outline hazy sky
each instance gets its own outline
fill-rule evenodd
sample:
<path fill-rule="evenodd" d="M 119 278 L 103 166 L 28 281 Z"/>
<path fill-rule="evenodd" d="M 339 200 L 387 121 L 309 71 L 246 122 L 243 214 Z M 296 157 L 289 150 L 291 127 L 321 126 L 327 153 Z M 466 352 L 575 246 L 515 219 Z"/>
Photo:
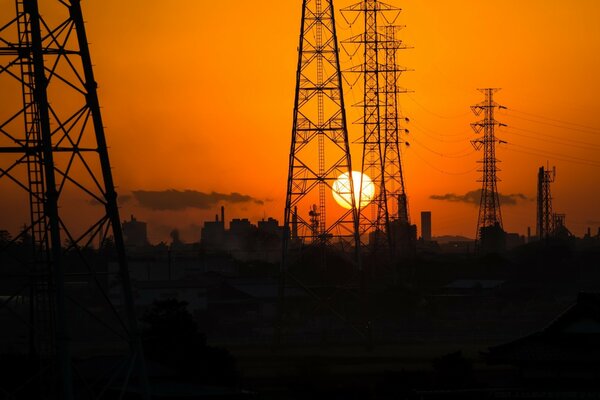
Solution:
<path fill-rule="evenodd" d="M 246 217 L 254 221 L 269 215 L 282 220 L 291 129 L 301 0 L 265 0 L 259 4 L 245 0 L 198 1 L 87 0 L 83 4 L 115 180 L 118 185 L 123 220 L 131 214 L 149 222 L 151 240 L 167 239 L 170 228 L 179 227 L 185 240 L 196 240 L 203 220 L 213 217 L 222 203 L 227 207 L 227 218 Z M 480 188 L 476 162 L 482 154 L 473 152 L 469 141 L 475 137 L 469 124 L 477 119 L 468 107 L 483 100 L 476 87 L 502 87 L 495 100 L 509 108 L 496 118 L 510 126 L 496 132 L 507 143 L 496 150 L 501 167 L 499 189 L 506 198 L 502 210 L 506 230 L 524 234 L 528 225 L 534 229 L 537 167 L 547 164 L 558 167 L 553 190 L 555 211 L 567 214 L 567 227 L 580 236 L 589 225 L 595 232 L 600 224 L 600 121 L 600 104 L 598 100 L 600 61 L 600 1 L 508 0 L 494 2 L 467 0 L 388 0 L 404 9 L 398 21 L 407 27 L 398 34 L 411 48 L 400 53 L 399 62 L 413 71 L 405 73 L 400 83 L 414 92 L 400 96 L 403 113 L 410 119 L 410 147 L 404 148 L 404 167 L 412 221 L 419 223 L 420 210 L 433 211 L 433 235 L 458 234 L 474 237 L 478 209 L 467 192 Z M 338 16 L 338 36 L 343 39 L 358 33 L 355 27 L 350 27 Z M 359 101 L 360 93 L 345 86 L 347 105 Z M 350 141 L 359 139 L 361 126 L 350 125 Z M 358 63 L 342 52 L 343 69 Z M 349 109 L 349 123 L 359 118 L 358 109 Z M 361 149 L 354 145 L 352 155 L 357 166 Z M 353 1 L 336 1 L 338 9 Z M 171 208 L 165 200 L 174 199 Z"/>

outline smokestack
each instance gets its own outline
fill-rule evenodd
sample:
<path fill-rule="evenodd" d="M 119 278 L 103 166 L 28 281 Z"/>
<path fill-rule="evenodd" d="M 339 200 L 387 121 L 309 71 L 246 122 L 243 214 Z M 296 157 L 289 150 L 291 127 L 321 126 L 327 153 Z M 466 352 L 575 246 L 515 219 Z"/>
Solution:
<path fill-rule="evenodd" d="M 527 243 L 530 243 L 531 241 L 531 228 L 529 225 L 527 228 Z"/>
<path fill-rule="evenodd" d="M 223 224 L 223 228 L 225 225 L 225 210 L 224 206 L 221 206 L 221 220 Z"/>
<path fill-rule="evenodd" d="M 422 212 L 421 213 L 421 236 L 424 241 L 431 241 L 432 239 L 431 224 L 431 212 L 429 211 L 424 211 Z"/>
<path fill-rule="evenodd" d="M 219 218 L 218 214 L 215 214 L 215 221 L 218 222 L 219 220 Z"/>
<path fill-rule="evenodd" d="M 591 237 L 591 229 L 589 226 L 587 229 L 587 237 Z"/>

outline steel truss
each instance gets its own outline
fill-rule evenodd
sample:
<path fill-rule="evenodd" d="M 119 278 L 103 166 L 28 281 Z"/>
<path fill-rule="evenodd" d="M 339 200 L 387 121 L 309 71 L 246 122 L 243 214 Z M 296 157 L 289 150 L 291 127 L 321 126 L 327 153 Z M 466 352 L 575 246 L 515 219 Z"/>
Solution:
<path fill-rule="evenodd" d="M 356 105 L 364 109 L 361 121 L 363 128 L 361 143 L 363 147 L 361 163 L 361 171 L 372 179 L 377 188 L 377 193 L 370 205 L 360 210 L 360 234 L 364 245 L 368 244 L 372 254 L 386 248 L 390 249 L 390 257 L 394 257 L 394 239 L 390 227 L 391 222 L 397 220 L 408 221 L 408 213 L 399 146 L 401 142 L 398 135 L 401 131 L 397 95 L 405 91 L 397 85 L 399 75 L 406 69 L 396 64 L 397 50 L 406 48 L 401 41 L 396 39 L 394 23 L 402 9 L 376 0 L 363 0 L 341 10 L 347 23 L 352 25 L 362 16 L 364 32 L 360 34 L 343 41 L 344 45 L 352 44 L 360 46 L 363 51 L 363 63 L 349 70 L 348 73 L 360 73 L 363 78 L 363 101 Z M 355 17 L 346 18 L 347 14 Z"/>
<path fill-rule="evenodd" d="M 23 380 L 3 390 L 15 398 L 26 397 L 25 391 L 33 385 L 39 387 L 38 398 L 114 398 L 116 392 L 134 382 L 147 394 L 147 382 L 140 339 L 137 326 L 115 191 L 81 6 L 79 0 L 62 1 L 17 0 L 0 12 L 0 187 L 9 212 L 22 222 L 28 221 L 18 234 L 0 241 L 0 272 L 3 301 L 0 308 L 4 334 L 2 351 L 33 355 L 38 361 Z"/>
<path fill-rule="evenodd" d="M 328 282 L 336 287 L 334 293 L 345 288 L 355 291 L 361 270 L 359 259 L 360 245 L 358 234 L 358 215 L 355 202 L 353 180 L 349 178 L 343 186 L 338 179 L 343 174 L 350 178 L 352 170 L 340 69 L 333 0 L 304 0 L 302 6 L 302 18 L 300 34 L 291 144 L 284 218 L 284 236 L 279 291 L 279 316 L 276 329 L 276 341 L 281 341 L 285 310 L 286 285 L 300 287 L 317 301 L 317 308 L 325 308 L 332 314 L 347 320 L 331 301 L 336 293 L 322 294 L 313 289 L 316 282 L 308 282 L 294 275 L 292 268 L 317 267 L 322 274 L 332 267 L 332 253 L 334 263 L 345 259 L 349 268 L 343 282 Z M 343 209 L 338 205 L 332 204 L 332 194 L 334 190 L 347 201 L 347 209 Z M 351 321 L 350 326 L 362 334 L 361 328 Z"/>
<path fill-rule="evenodd" d="M 484 119 L 470 124 L 476 134 L 480 134 L 483 132 L 482 136 L 471 141 L 473 146 L 477 151 L 483 149 L 483 160 L 478 162 L 483 163 L 483 168 L 477 171 L 482 172 L 482 178 L 477 182 L 482 182 L 481 196 L 476 235 L 478 248 L 481 248 L 483 238 L 482 233 L 490 229 L 495 229 L 503 232 L 502 219 L 497 184 L 499 180 L 496 173 L 501 170 L 496 166 L 499 161 L 496 157 L 496 143 L 506 143 L 495 136 L 495 126 L 507 126 L 495 120 L 494 115 L 494 110 L 498 108 L 502 109 L 506 107 L 500 105 L 493 100 L 493 95 L 500 89 L 496 88 L 486 88 L 484 89 L 478 89 L 485 97 L 484 101 L 471 107 L 472 112 L 478 117 L 483 111 Z"/>

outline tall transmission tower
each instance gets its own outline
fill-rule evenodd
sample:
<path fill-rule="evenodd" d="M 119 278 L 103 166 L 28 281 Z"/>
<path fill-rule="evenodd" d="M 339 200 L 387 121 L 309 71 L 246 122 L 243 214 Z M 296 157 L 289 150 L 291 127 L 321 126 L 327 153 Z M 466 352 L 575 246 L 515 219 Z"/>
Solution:
<path fill-rule="evenodd" d="M 391 25 L 385 27 L 385 41 L 383 45 L 385 53 L 385 64 L 383 72 L 384 78 L 384 87 L 382 93 L 385 97 L 384 106 L 384 149 L 383 153 L 384 177 L 388 200 L 397 200 L 388 202 L 389 219 L 398 220 L 404 223 L 409 223 L 409 214 L 403 175 L 400 146 L 403 142 L 400 137 L 401 132 L 405 134 L 409 131 L 400 125 L 401 117 L 399 112 L 398 95 L 407 91 L 399 87 L 398 80 L 401 73 L 407 69 L 397 66 L 397 51 L 405 47 L 401 41 L 396 39 L 396 31 L 401 27 Z"/>
<path fill-rule="evenodd" d="M 403 27 L 388 24 L 385 28 L 385 41 L 383 45 L 385 56 L 385 62 L 383 71 L 384 79 L 384 86 L 381 92 L 385 96 L 384 107 L 384 142 L 383 161 L 385 185 L 390 223 L 392 250 L 393 255 L 406 256 L 412 254 L 416 238 L 416 230 L 413 237 L 413 229 L 410 223 L 408 200 L 405 187 L 402 159 L 401 145 L 405 143 L 401 136 L 410 132 L 402 125 L 409 122 L 408 118 L 402 118 L 399 109 L 399 102 L 398 95 L 408 91 L 398 85 L 400 74 L 407 70 L 397 64 L 397 51 L 408 48 L 396 36 L 396 32 Z"/>
<path fill-rule="evenodd" d="M 28 354 L 39 361 L 31 363 L 22 381 L 1 389 L 11 398 L 30 398 L 32 387 L 37 387 L 36 398 L 82 399 L 87 398 L 114 398 L 114 387 L 127 387 L 132 376 L 140 377 L 139 383 L 148 393 L 141 343 L 137 327 L 115 191 L 81 6 L 79 0 L 61 1 L 16 0 L 3 2 L 0 9 L 0 183 L 4 212 L 11 214 L 6 220 L 28 221 L 19 234 L 0 243 L 0 272 L 3 301 L 0 306 L 3 327 L 2 350 Z M 105 361 L 94 362 L 101 355 Z"/>
<path fill-rule="evenodd" d="M 554 223 L 554 217 L 552 204 L 551 183 L 555 181 L 556 170 L 554 167 L 552 170 L 546 169 L 542 166 L 538 171 L 537 200 L 537 213 L 536 236 L 541 240 L 547 239 L 553 235 L 555 230 Z"/>
<path fill-rule="evenodd" d="M 332 0 L 303 0 L 292 132 L 284 221 L 283 253 L 280 276 L 279 295 L 280 310 L 276 330 L 276 340 L 280 340 L 282 325 L 286 278 L 292 277 L 296 285 L 307 287 L 289 272 L 309 250 L 319 253 L 318 262 L 321 273 L 327 270 L 327 254 L 335 249 L 355 264 L 354 268 L 360 269 L 359 254 L 360 242 L 358 234 L 358 216 L 355 200 L 351 161 L 341 78 L 338 46 Z M 338 205 L 330 208 L 333 190 L 347 201 L 347 210 Z M 347 180 L 338 180 L 344 173 Z M 348 271 L 349 276 L 358 271 Z"/>
<path fill-rule="evenodd" d="M 504 247 L 504 236 L 499 198 L 497 189 L 498 171 L 496 153 L 496 143 L 505 143 L 495 136 L 495 126 L 506 126 L 494 119 L 494 110 L 506 108 L 493 101 L 493 95 L 500 89 L 494 88 L 477 89 L 486 96 L 483 102 L 470 107 L 472 111 L 477 117 L 483 112 L 484 119 L 470 124 L 476 134 L 483 134 L 470 142 L 477 151 L 483 149 L 483 160 L 479 162 L 483 164 L 481 180 L 482 184 L 480 205 L 478 219 L 476 236 L 478 249 L 484 252 L 493 251 L 501 251 Z"/>
<path fill-rule="evenodd" d="M 384 25 L 393 25 L 400 12 L 400 8 L 375 0 L 361 0 L 361 1 L 343 9 L 342 15 L 355 13 L 356 18 L 351 18 L 352 23 L 362 16 L 364 27 L 364 32 L 348 39 L 343 42 L 361 45 L 363 50 L 363 64 L 349 72 L 362 72 L 363 80 L 363 99 L 361 104 L 363 111 L 362 123 L 363 127 L 362 143 L 363 147 L 361 162 L 361 172 L 369 177 L 376 184 L 377 192 L 369 206 L 361 207 L 359 215 L 360 235 L 363 240 L 367 239 L 372 252 L 377 252 L 382 246 L 392 248 L 392 239 L 390 229 L 389 197 L 386 185 L 386 169 L 385 165 L 386 153 L 386 135 L 388 131 L 385 123 L 388 109 L 385 104 L 388 99 L 384 72 L 396 70 L 396 66 L 386 66 L 387 56 L 390 52 L 385 52 L 389 42 L 383 29 Z"/>

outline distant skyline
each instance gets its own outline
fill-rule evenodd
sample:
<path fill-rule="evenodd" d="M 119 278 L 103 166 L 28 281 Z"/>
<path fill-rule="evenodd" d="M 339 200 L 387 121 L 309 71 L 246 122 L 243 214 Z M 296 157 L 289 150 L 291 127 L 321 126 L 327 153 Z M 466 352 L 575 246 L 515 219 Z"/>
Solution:
<path fill-rule="evenodd" d="M 147 222 L 151 241 L 168 240 L 169 231 L 177 227 L 186 241 L 198 240 L 191 235 L 224 204 L 227 209 L 227 220 L 238 216 L 255 221 L 269 216 L 282 220 L 291 129 L 301 2 L 273 0 L 256 3 L 234 0 L 209 3 L 195 0 L 160 2 L 107 0 L 100 2 L 82 1 L 115 181 L 119 195 L 122 221 L 132 215 Z M 407 27 L 398 34 L 411 49 L 400 52 L 398 62 L 412 71 L 404 73 L 399 83 L 413 92 L 399 96 L 403 114 L 410 119 L 409 147 L 404 147 L 403 162 L 412 223 L 419 224 L 420 211 L 432 210 L 433 235 L 475 236 L 478 204 L 474 204 L 473 195 L 480 187 L 477 161 L 482 153 L 472 151 L 470 140 L 476 137 L 468 124 L 477 120 L 468 107 L 481 101 L 480 87 L 500 87 L 494 100 L 509 108 L 495 117 L 509 126 L 498 130 L 496 135 L 509 143 L 498 146 L 500 193 L 505 196 L 501 209 L 506 231 L 525 234 L 528 226 L 535 232 L 536 172 L 541 165 L 557 166 L 556 182 L 552 186 L 555 212 L 567 214 L 566 226 L 579 237 L 590 226 L 595 233 L 600 225 L 600 124 L 597 120 L 600 60 L 600 2 L 589 0 L 566 1 L 540 0 L 491 2 L 431 0 L 386 1 L 404 9 L 397 22 Z M 345 85 L 350 141 L 360 138 L 359 109 L 350 105 L 360 100 L 360 90 Z M 358 33 L 355 27 L 349 27 L 337 12 L 338 38 L 342 40 Z M 3 210 L 1 230 L 23 224 Z M 179 196 L 172 207 L 151 205 L 161 196 Z M 342 69 L 360 63 L 341 50 Z M 359 169 L 360 145 L 352 145 L 354 169 Z M 334 1 L 338 10 L 354 1 Z"/>

